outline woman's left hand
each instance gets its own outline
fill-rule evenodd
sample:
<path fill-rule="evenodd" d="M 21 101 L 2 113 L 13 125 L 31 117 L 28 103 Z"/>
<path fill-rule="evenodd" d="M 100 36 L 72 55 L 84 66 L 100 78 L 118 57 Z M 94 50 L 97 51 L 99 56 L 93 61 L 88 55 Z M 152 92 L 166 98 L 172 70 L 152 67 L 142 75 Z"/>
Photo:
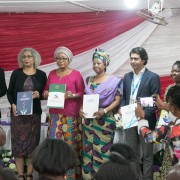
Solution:
<path fill-rule="evenodd" d="M 32 96 L 33 99 L 41 97 L 40 96 L 40 95 L 38 91 L 33 91 Z"/>
<path fill-rule="evenodd" d="M 65 99 L 69 99 L 73 97 L 73 93 L 71 91 L 67 91 L 65 94 Z"/>
<path fill-rule="evenodd" d="M 151 96 L 156 98 L 156 99 L 155 103 L 159 110 L 160 109 L 161 111 L 161 109 L 165 109 L 165 105 L 166 107 L 165 102 L 163 102 L 158 94 L 154 94 L 154 95 Z"/>
<path fill-rule="evenodd" d="M 98 119 L 102 118 L 104 114 L 105 114 L 104 109 L 100 108 L 99 111 L 96 112 L 92 115 L 95 116 L 96 119 Z"/>

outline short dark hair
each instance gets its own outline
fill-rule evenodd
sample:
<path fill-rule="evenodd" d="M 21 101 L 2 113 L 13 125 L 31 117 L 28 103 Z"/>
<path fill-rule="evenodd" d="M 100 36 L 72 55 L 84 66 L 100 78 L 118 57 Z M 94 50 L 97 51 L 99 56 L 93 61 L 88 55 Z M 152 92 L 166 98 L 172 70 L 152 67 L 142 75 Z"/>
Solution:
<path fill-rule="evenodd" d="M 46 174 L 54 176 L 64 176 L 67 172 L 70 169 L 74 167 L 77 161 L 77 157 L 76 152 L 71 146 L 64 141 L 60 139 L 58 139 L 46 138 L 35 150 L 32 157 L 32 163 L 35 170 L 40 174 Z"/>
<path fill-rule="evenodd" d="M 124 180 L 135 180 L 136 178 L 135 171 L 131 163 L 134 161 L 135 157 L 134 151 L 127 145 L 125 144 L 116 143 L 118 144 L 113 144 L 110 149 L 110 160 L 102 165 L 94 177 L 95 180 L 115 180 L 119 179 Z"/>
<path fill-rule="evenodd" d="M 173 65 L 173 66 L 177 65 L 179 69 L 180 67 L 180 61 L 178 59 Z"/>
<path fill-rule="evenodd" d="M 17 180 L 17 175 L 16 177 L 15 171 L 12 170 L 8 168 L 3 168 L 1 169 L 0 170 L 0 180 Z"/>
<path fill-rule="evenodd" d="M 167 93 L 166 98 L 166 102 L 169 102 L 169 99 L 173 105 L 177 108 L 180 109 L 180 85 L 175 85 L 171 87 L 170 88 Z"/>
<path fill-rule="evenodd" d="M 131 58 L 131 53 L 134 53 L 139 55 L 141 59 L 145 61 L 144 64 L 145 66 L 147 64 L 148 60 L 148 55 L 146 51 L 143 47 L 135 47 L 137 48 L 133 48 L 130 52 L 129 54 Z"/>

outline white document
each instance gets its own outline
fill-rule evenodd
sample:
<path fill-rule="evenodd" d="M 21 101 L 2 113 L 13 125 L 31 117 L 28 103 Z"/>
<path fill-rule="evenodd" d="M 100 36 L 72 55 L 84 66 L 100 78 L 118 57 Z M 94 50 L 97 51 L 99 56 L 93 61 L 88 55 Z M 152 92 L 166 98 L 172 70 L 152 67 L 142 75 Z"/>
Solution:
<path fill-rule="evenodd" d="M 99 94 L 92 94 L 88 95 L 84 95 L 83 98 L 83 111 L 85 114 L 86 118 L 94 118 L 93 115 L 94 113 L 98 111 L 99 107 Z"/>
<path fill-rule="evenodd" d="M 47 106 L 53 108 L 62 108 L 63 110 L 64 106 L 65 98 L 65 93 L 59 92 L 49 92 L 49 94 L 47 102 Z"/>
<path fill-rule="evenodd" d="M 44 112 L 42 112 L 41 117 L 41 123 L 46 123 L 47 114 Z"/>
<path fill-rule="evenodd" d="M 121 107 L 122 119 L 122 125 L 124 129 L 126 129 L 137 126 L 138 125 L 138 121 L 135 115 L 135 109 L 137 106 L 137 104 L 135 103 L 133 104 L 132 104 L 125 106 Z"/>
<path fill-rule="evenodd" d="M 167 111 L 163 110 L 161 110 L 159 117 L 157 128 L 158 128 L 164 125 L 168 125 L 170 122 L 171 121 L 169 117 L 169 113 Z"/>

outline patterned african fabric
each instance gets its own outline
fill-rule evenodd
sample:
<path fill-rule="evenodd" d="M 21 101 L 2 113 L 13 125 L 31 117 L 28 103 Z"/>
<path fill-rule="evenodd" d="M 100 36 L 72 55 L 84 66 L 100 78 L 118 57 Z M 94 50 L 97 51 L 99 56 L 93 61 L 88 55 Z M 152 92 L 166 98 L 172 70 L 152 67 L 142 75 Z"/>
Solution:
<path fill-rule="evenodd" d="M 169 145 L 166 143 L 165 148 L 163 159 L 160 173 L 160 180 L 166 180 L 167 175 L 170 170 L 172 167 L 172 161 L 170 155 Z"/>
<path fill-rule="evenodd" d="M 177 156 L 176 158 L 175 148 L 178 144 L 180 140 L 180 119 L 178 119 L 175 121 L 175 125 L 171 126 L 172 125 L 165 125 L 158 128 L 153 131 L 150 131 L 148 127 L 142 127 L 141 131 L 142 135 L 145 139 L 146 142 L 160 142 L 163 140 L 165 140 L 169 143 L 165 150 L 163 159 L 163 163 L 161 168 L 160 177 L 161 180 L 165 180 L 168 172 L 169 172 L 170 168 L 170 166 L 174 165 L 179 162 L 178 161 Z M 173 160 L 171 160 L 170 155 L 170 149 L 173 153 Z M 149 140 L 151 141 L 148 141 Z"/>
<path fill-rule="evenodd" d="M 113 143 L 115 127 L 115 122 L 114 117 L 112 112 L 106 114 L 100 119 L 85 119 L 85 120 L 83 128 L 84 135 L 83 144 L 83 167 L 82 165 L 83 173 L 83 179 L 85 180 L 89 180 L 93 179 L 93 175 L 97 172 L 100 166 L 109 160 L 109 151 L 110 147 Z"/>
<path fill-rule="evenodd" d="M 67 180 L 81 180 L 82 178 L 82 172 L 81 174 L 82 168 L 82 160 L 81 156 L 82 150 L 82 129 L 81 127 L 82 119 L 78 117 L 72 117 L 60 114 L 50 114 L 48 118 L 48 123 L 49 121 L 48 128 L 48 137 L 53 138 L 62 139 L 70 145 L 75 149 L 77 153 L 78 161 L 75 168 L 73 169 L 68 170 L 67 176 Z"/>
<path fill-rule="evenodd" d="M 172 152 L 170 152 L 170 148 L 168 143 L 165 144 L 165 149 L 162 163 L 160 175 L 160 179 L 162 180 L 166 180 L 167 175 L 170 170 L 172 166 L 172 162 L 171 155 Z M 171 85 L 169 85 L 166 89 L 164 95 L 164 101 L 166 100 L 166 96 L 169 89 L 173 86 L 175 85 L 173 84 Z"/>

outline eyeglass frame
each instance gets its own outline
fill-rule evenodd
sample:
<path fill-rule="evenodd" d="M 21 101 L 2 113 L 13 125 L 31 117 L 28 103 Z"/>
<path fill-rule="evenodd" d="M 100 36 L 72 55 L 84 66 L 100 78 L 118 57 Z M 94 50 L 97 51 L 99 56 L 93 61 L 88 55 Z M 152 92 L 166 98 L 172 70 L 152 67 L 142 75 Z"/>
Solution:
<path fill-rule="evenodd" d="M 30 59 L 35 56 L 30 55 L 26 55 L 28 56 L 23 55 L 22 58 L 25 59 L 27 58 Z"/>
<path fill-rule="evenodd" d="M 64 58 L 55 58 L 56 61 L 62 61 L 64 62 L 70 59 L 68 58 L 62 57 Z"/>

